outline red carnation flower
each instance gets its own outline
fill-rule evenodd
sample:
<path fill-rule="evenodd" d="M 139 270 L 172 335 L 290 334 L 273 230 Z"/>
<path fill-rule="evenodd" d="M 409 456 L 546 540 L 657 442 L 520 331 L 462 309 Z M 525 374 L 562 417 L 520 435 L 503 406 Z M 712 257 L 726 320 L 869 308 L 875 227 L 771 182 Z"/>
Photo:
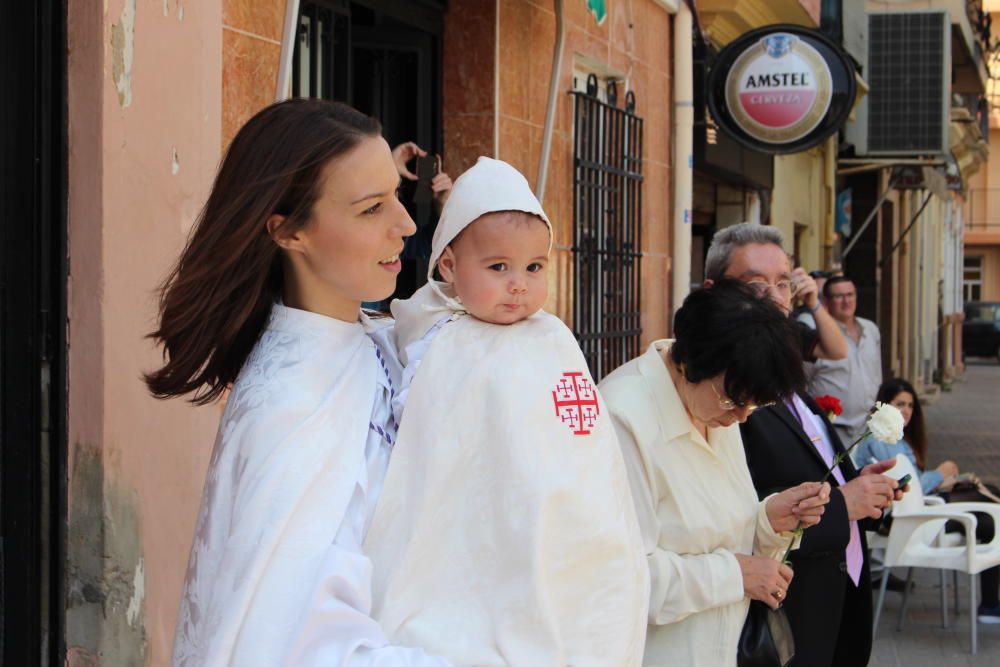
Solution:
<path fill-rule="evenodd" d="M 831 421 L 837 416 L 842 415 L 843 409 L 840 401 L 837 397 L 830 395 L 823 395 L 815 398 L 817 405 L 826 413 Z"/>

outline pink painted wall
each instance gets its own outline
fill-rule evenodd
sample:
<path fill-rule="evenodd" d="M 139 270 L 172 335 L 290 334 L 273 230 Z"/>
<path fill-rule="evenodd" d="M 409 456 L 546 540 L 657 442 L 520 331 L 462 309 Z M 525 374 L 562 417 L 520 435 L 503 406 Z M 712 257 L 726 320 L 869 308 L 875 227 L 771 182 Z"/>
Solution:
<path fill-rule="evenodd" d="M 68 10 L 69 48 L 69 414 L 70 458 L 67 639 L 71 664 L 168 664 L 177 604 L 204 475 L 219 415 L 218 407 L 194 409 L 181 400 L 158 402 L 147 395 L 139 374 L 156 366 L 160 354 L 144 336 L 155 326 L 155 289 L 177 256 L 211 184 L 220 155 L 221 133 L 222 11 L 220 0 L 105 0 L 104 5 L 86 0 L 70 0 Z"/>

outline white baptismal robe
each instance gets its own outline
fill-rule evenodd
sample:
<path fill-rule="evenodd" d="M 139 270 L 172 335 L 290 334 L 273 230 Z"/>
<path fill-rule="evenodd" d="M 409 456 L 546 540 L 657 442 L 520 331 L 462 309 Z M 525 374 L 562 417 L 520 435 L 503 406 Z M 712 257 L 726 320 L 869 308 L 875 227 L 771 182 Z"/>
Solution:
<path fill-rule="evenodd" d="M 387 333 L 362 316 L 362 323 L 348 323 L 276 304 L 269 324 L 242 370 L 227 403 L 208 474 L 178 620 L 173 661 L 176 666 L 379 666 L 444 667 L 447 663 L 416 649 L 391 646 L 371 615 L 371 562 L 360 549 L 386 472 L 394 430 L 390 406 L 392 381 L 399 376 L 382 340 Z"/>
<path fill-rule="evenodd" d="M 641 662 L 648 591 L 648 577 L 622 456 L 573 334 L 555 317 L 539 312 L 526 320 L 502 327 L 462 315 L 438 328 L 413 380 L 386 482 L 364 547 L 374 563 L 373 613 L 392 641 L 420 646 L 457 664 L 484 667 L 623 667 Z M 441 310 L 413 308 L 423 333 L 441 321 Z M 397 341 L 402 351 L 415 349 L 407 344 L 424 336 L 397 337 L 408 322 L 395 303 Z M 559 407 L 563 401 L 584 400 L 588 406 Z M 413 297 L 418 305 L 427 290 Z"/>

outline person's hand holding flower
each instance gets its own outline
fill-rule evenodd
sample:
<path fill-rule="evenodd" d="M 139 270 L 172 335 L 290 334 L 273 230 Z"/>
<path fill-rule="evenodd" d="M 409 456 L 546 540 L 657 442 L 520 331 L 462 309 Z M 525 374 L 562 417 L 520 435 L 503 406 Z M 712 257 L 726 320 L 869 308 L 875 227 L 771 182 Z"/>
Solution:
<path fill-rule="evenodd" d="M 849 520 L 858 520 L 867 517 L 877 519 L 881 516 L 883 510 L 902 497 L 897 481 L 883 474 L 895 464 L 895 460 L 891 459 L 866 466 L 860 472 L 859 476 L 838 488 L 844 497 Z M 903 436 L 904 420 L 899 409 L 890 404 L 876 403 L 875 408 L 867 423 L 865 432 L 844 451 L 837 454 L 822 481 L 826 482 L 843 460 L 864 440 L 870 435 L 887 444 L 896 444 Z M 787 562 L 796 539 L 809 524 L 801 520 L 793 531 L 794 535 L 781 561 Z"/>
<path fill-rule="evenodd" d="M 799 526 L 808 527 L 819 523 L 830 497 L 830 484 L 823 482 L 807 482 L 773 495 L 768 501 L 766 507 L 767 515 L 770 523 L 775 532 L 786 532 L 796 530 Z"/>

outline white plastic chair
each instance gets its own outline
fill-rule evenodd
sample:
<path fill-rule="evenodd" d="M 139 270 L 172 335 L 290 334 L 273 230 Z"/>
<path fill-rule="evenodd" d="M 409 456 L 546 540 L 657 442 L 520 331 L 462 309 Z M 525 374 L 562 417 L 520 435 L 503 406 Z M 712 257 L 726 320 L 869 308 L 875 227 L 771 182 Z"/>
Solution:
<path fill-rule="evenodd" d="M 893 521 L 886 544 L 885 567 L 875 617 L 875 629 L 884 601 L 890 567 L 910 567 L 898 628 L 902 628 L 905 615 L 909 584 L 914 566 L 942 570 L 942 609 L 943 621 L 947 626 L 946 607 L 946 592 L 944 570 L 967 573 L 970 578 L 970 617 L 971 651 L 974 656 L 977 652 L 977 608 L 978 574 L 984 570 L 1000 564 L 1000 530 L 988 544 L 977 544 L 975 534 L 977 519 L 971 512 L 979 512 L 991 515 L 996 525 L 1000 527 L 1000 505 L 989 503 L 959 503 L 926 505 L 916 469 L 904 455 L 897 455 L 897 465 L 886 474 L 898 479 L 907 473 L 912 475 L 910 489 L 901 500 L 894 503 L 892 511 Z M 948 520 L 953 520 L 961 524 L 962 534 L 945 534 L 944 529 Z"/>
<path fill-rule="evenodd" d="M 886 473 L 898 479 L 907 474 L 912 476 L 908 493 L 893 507 L 903 511 L 910 511 L 923 506 L 938 506 L 946 504 L 944 499 L 934 495 L 923 495 L 918 474 L 906 456 L 898 456 L 896 465 Z M 885 552 L 888 545 L 889 537 L 874 531 L 866 531 L 866 539 L 870 553 L 880 549 L 883 562 L 882 585 L 875 611 L 873 626 L 873 637 L 877 635 L 878 623 L 884 603 L 888 569 L 884 564 Z M 948 618 L 947 591 L 948 585 L 946 572 L 943 568 L 940 572 L 942 627 L 946 629 L 949 625 Z M 901 610 L 896 630 L 902 630 L 912 581 L 913 567 L 909 567 L 903 592 Z M 941 531 L 937 537 L 938 546 L 956 546 L 964 543 L 964 539 L 960 534 Z M 958 590 L 958 571 L 953 569 L 954 601 L 955 614 L 958 614 L 959 601 Z"/>

